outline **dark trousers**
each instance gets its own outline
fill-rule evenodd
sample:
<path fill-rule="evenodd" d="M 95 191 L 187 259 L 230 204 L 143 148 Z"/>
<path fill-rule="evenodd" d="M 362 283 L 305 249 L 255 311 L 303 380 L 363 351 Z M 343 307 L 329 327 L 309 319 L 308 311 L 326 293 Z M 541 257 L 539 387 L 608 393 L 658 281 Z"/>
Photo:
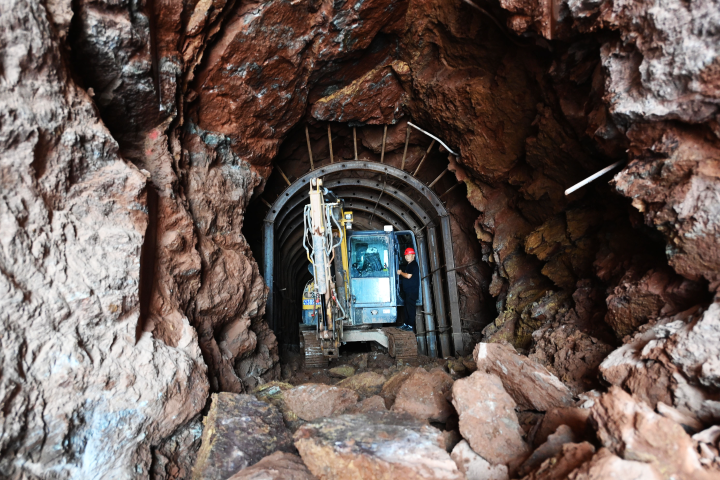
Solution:
<path fill-rule="evenodd" d="M 417 298 L 408 298 L 404 298 L 403 319 L 403 323 L 408 325 L 412 327 L 414 332 L 416 325 L 416 306 Z"/>

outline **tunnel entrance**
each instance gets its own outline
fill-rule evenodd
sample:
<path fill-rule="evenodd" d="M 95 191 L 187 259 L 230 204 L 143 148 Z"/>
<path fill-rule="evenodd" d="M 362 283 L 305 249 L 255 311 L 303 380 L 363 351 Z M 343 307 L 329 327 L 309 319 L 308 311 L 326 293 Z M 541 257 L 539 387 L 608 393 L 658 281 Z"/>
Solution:
<path fill-rule="evenodd" d="M 354 215 L 353 230 L 381 230 L 388 225 L 395 231 L 412 231 L 418 243 L 417 261 L 421 269 L 422 306 L 418 306 L 418 354 L 445 357 L 464 354 L 461 313 L 462 303 L 459 292 L 450 215 L 441 197 L 453 190 L 464 200 L 463 190 L 448 172 L 447 154 L 442 147 L 433 149 L 436 140 L 420 135 L 425 141 L 421 148 L 411 146 L 409 155 L 407 144 L 418 143 L 416 136 L 410 143 L 410 126 L 395 126 L 396 131 L 401 128 L 406 145 L 391 145 L 392 140 L 383 126 L 383 141 L 380 156 L 374 155 L 356 137 L 361 128 L 333 124 L 333 143 L 317 135 L 317 128 L 312 142 L 307 129 L 297 129 L 311 149 L 303 159 L 297 150 L 286 162 L 278 162 L 261 198 L 256 198 L 255 205 L 265 204 L 263 219 L 256 208 L 245 229 L 269 290 L 266 309 L 266 318 L 281 345 L 295 349 L 299 345 L 303 289 L 312 277 L 303 242 L 303 208 L 308 202 L 309 181 L 313 178 L 322 178 L 324 186 L 334 193 Z M 273 193 L 277 196 L 272 203 L 264 199 Z M 379 127 L 369 126 L 362 129 L 378 131 Z"/>

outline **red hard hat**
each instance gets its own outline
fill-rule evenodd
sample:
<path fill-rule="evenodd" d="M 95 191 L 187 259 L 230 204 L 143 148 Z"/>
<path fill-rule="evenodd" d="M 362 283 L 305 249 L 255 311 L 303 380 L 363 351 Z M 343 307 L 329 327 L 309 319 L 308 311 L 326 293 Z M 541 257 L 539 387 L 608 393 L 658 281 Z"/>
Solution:
<path fill-rule="evenodd" d="M 411 255 L 409 254 L 415 255 L 415 250 L 412 248 L 406 248 L 404 252 L 404 255 Z"/>

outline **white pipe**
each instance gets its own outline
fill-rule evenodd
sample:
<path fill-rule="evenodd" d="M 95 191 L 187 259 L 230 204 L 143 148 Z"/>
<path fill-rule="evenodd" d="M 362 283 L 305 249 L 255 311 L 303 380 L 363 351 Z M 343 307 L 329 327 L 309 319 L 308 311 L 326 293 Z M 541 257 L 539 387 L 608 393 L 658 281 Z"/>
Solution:
<path fill-rule="evenodd" d="M 570 194 L 591 182 L 606 173 L 620 165 L 625 161 L 621 160 L 605 168 L 582 181 L 569 188 L 565 192 L 565 196 Z"/>
<path fill-rule="evenodd" d="M 442 146 L 452 154 L 456 156 L 458 156 L 458 154 L 454 152 L 441 140 L 437 137 L 431 134 L 410 122 L 407 123 L 407 124 L 439 142 Z"/>

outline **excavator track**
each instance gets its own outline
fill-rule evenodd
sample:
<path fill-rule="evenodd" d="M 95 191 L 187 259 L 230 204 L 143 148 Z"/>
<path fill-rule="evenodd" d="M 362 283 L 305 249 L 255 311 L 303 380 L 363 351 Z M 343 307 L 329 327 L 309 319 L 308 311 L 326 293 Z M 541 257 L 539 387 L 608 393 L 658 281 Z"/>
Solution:
<path fill-rule="evenodd" d="M 316 333 L 314 329 L 307 331 L 301 331 L 303 336 L 305 364 L 306 368 L 326 368 L 328 365 L 328 358 L 324 356 L 321 345 L 320 340 L 316 338 Z"/>
<path fill-rule="evenodd" d="M 416 358 L 418 357 L 416 335 L 412 332 L 408 332 L 392 327 L 382 328 L 388 339 L 388 354 L 398 360 L 403 360 Z"/>

